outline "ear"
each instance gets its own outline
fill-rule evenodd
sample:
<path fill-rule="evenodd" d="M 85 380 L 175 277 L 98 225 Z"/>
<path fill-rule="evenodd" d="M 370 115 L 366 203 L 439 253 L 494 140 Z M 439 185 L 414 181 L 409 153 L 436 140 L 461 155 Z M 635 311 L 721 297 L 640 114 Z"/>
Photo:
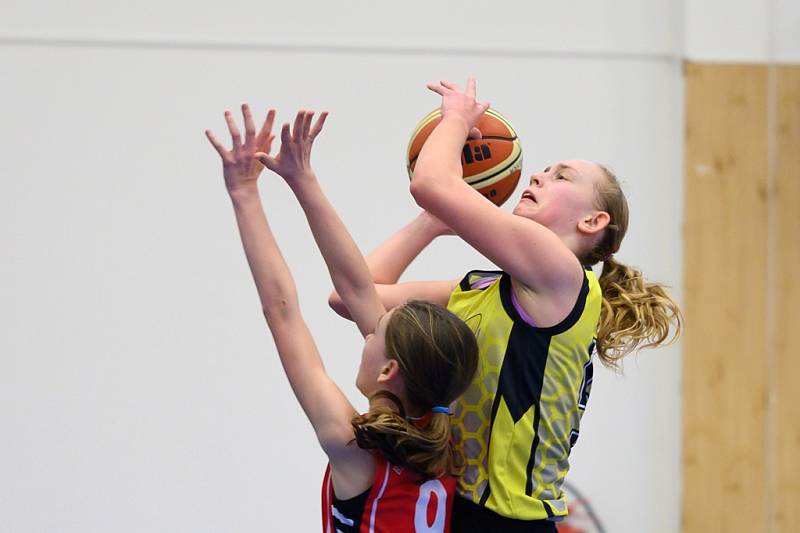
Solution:
<path fill-rule="evenodd" d="M 590 215 L 579 221 L 578 226 L 578 231 L 584 234 L 593 235 L 597 234 L 605 229 L 610 224 L 610 215 L 604 211 L 598 211 Z"/>
<path fill-rule="evenodd" d="M 394 381 L 400 377 L 400 369 L 397 360 L 393 359 L 389 359 L 387 363 L 383 367 L 377 379 L 378 383 L 389 383 Z"/>

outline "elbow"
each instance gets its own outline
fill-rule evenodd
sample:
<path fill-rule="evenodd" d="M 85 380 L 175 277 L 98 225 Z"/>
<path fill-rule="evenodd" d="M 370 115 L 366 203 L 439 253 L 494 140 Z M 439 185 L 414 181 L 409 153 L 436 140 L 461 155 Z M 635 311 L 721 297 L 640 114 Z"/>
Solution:
<path fill-rule="evenodd" d="M 328 304 L 330 308 L 340 316 L 347 319 L 351 318 L 348 310 L 342 299 L 339 295 L 337 291 L 333 290 L 328 299 Z"/>
<path fill-rule="evenodd" d="M 433 197 L 435 196 L 435 187 L 430 178 L 424 174 L 415 172 L 411 181 L 410 188 L 410 192 L 416 203 L 422 208 L 427 210 Z"/>

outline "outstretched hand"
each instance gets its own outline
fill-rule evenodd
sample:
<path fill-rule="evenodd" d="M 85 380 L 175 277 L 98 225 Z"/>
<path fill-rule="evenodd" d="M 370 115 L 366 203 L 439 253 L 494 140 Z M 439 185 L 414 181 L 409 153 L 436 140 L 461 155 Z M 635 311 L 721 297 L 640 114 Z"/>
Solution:
<path fill-rule="evenodd" d="M 270 109 L 260 130 L 256 132 L 251 111 L 248 105 L 243 103 L 241 107 L 244 121 L 245 133 L 244 145 L 242 142 L 241 134 L 230 111 L 225 111 L 225 118 L 232 141 L 232 149 L 228 151 L 210 130 L 204 131 L 207 137 L 222 159 L 225 184 L 229 192 L 256 187 L 258 177 L 263 169 L 262 165 L 255 157 L 256 153 L 269 153 L 274 137 L 271 131 L 275 115 L 275 109 Z"/>
<path fill-rule="evenodd" d="M 307 177 L 313 177 L 313 172 L 310 160 L 311 152 L 315 138 L 321 131 L 327 117 L 328 112 L 322 112 L 316 121 L 312 124 L 314 111 L 299 110 L 297 114 L 292 129 L 288 123 L 284 123 L 281 130 L 281 145 L 279 153 L 274 157 L 265 152 L 256 153 L 255 156 L 264 166 L 280 175 L 290 186 Z"/>
<path fill-rule="evenodd" d="M 431 83 L 427 85 L 428 89 L 442 96 L 441 108 L 443 119 L 450 117 L 455 117 L 463 121 L 471 138 L 480 138 L 480 132 L 474 127 L 480 117 L 491 105 L 487 102 L 476 102 L 476 84 L 474 78 L 469 78 L 464 93 L 453 83 L 443 80 L 438 83 Z"/>

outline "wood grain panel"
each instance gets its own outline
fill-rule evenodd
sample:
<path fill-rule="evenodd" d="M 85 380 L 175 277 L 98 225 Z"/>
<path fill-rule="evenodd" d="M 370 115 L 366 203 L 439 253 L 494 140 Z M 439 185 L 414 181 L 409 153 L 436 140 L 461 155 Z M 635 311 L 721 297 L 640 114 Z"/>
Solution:
<path fill-rule="evenodd" d="M 686 83 L 684 308 L 686 319 L 683 362 L 683 478 L 682 521 L 684 533 L 763 531 L 766 515 L 764 490 L 767 371 L 766 361 L 767 259 L 767 70 L 765 66 L 686 65 Z"/>
<path fill-rule="evenodd" d="M 797 337 L 800 327 L 800 282 L 797 277 L 800 266 L 800 66 L 776 67 L 775 82 L 774 142 L 775 166 L 774 194 L 771 195 L 774 269 L 774 304 L 771 315 L 774 319 L 773 341 L 774 353 L 774 376 L 771 427 L 773 438 L 770 453 L 776 454 L 772 464 L 774 471 L 769 477 L 772 484 L 769 492 L 773 506 L 771 528 L 776 533 L 796 533 L 800 528 L 800 401 L 797 391 L 800 386 L 800 360 Z"/>

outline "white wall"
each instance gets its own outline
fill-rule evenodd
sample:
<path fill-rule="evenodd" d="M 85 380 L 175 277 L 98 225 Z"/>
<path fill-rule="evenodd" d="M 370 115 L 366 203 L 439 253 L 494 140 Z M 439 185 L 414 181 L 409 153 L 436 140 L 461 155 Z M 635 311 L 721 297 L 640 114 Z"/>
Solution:
<path fill-rule="evenodd" d="M 284 379 L 241 251 L 216 156 L 201 133 L 206 126 L 223 133 L 222 111 L 248 100 L 258 111 L 274 105 L 285 120 L 300 106 L 332 111 L 314 158 L 323 184 L 362 248 L 369 250 L 418 211 L 408 193 L 402 154 L 412 127 L 438 100 L 423 87 L 430 80 L 477 75 L 479 94 L 512 119 L 524 143 L 526 174 L 560 158 L 581 157 L 609 162 L 624 180 L 632 212 L 631 230 L 619 255 L 654 278 L 681 290 L 681 84 L 677 55 L 681 18 L 669 1 L 606 0 L 573 6 L 496 3 L 461 2 L 457 7 L 414 1 L 395 5 L 367 2 L 271 5 L 229 2 L 225 11 L 177 0 L 149 4 L 86 1 L 68 4 L 20 3 L 4 7 L 0 23 L 0 69 L 4 74 L 0 102 L 3 193 L 0 197 L 0 321 L 0 479 L 0 532 L 315 531 L 319 526 L 319 487 L 325 460 Z M 623 377 L 599 371 L 569 477 L 589 498 L 610 531 L 675 532 L 679 527 L 679 351 L 674 347 L 630 359 Z M 332 374 L 361 409 L 366 405 L 352 386 L 361 343 L 355 328 L 335 318 L 324 302 L 331 285 L 298 208 L 279 180 L 265 175 L 262 186 L 266 209 L 298 283 L 302 306 Z M 453 238 L 438 242 L 409 269 L 408 279 L 452 277 L 488 263 Z"/>
<path fill-rule="evenodd" d="M 800 2 L 793 0 L 686 0 L 684 9 L 685 31 L 685 55 L 689 60 L 700 62 L 766 63 L 771 61 L 783 63 L 800 63 Z"/>
<path fill-rule="evenodd" d="M 487 2 L 468 0 L 455 3 L 415 0 L 394 3 L 353 0 L 345 2 L 264 2 L 255 4 L 243 0 L 201 3 L 183 0 L 129 2 L 125 0 L 77 0 L 69 3 L 35 1 L 15 3 L 2 17 L 0 28 L 5 36 L 62 39 L 150 40 L 177 43 L 227 43 L 270 44 L 282 46 L 355 47 L 427 50 L 445 48 L 455 52 L 466 49 L 516 51 L 536 50 L 540 52 L 642 55 L 651 54 L 670 55 L 677 44 L 674 26 L 681 23 L 669 1 L 643 3 L 633 0 L 601 0 L 576 4 L 524 6 L 512 1 Z"/>

